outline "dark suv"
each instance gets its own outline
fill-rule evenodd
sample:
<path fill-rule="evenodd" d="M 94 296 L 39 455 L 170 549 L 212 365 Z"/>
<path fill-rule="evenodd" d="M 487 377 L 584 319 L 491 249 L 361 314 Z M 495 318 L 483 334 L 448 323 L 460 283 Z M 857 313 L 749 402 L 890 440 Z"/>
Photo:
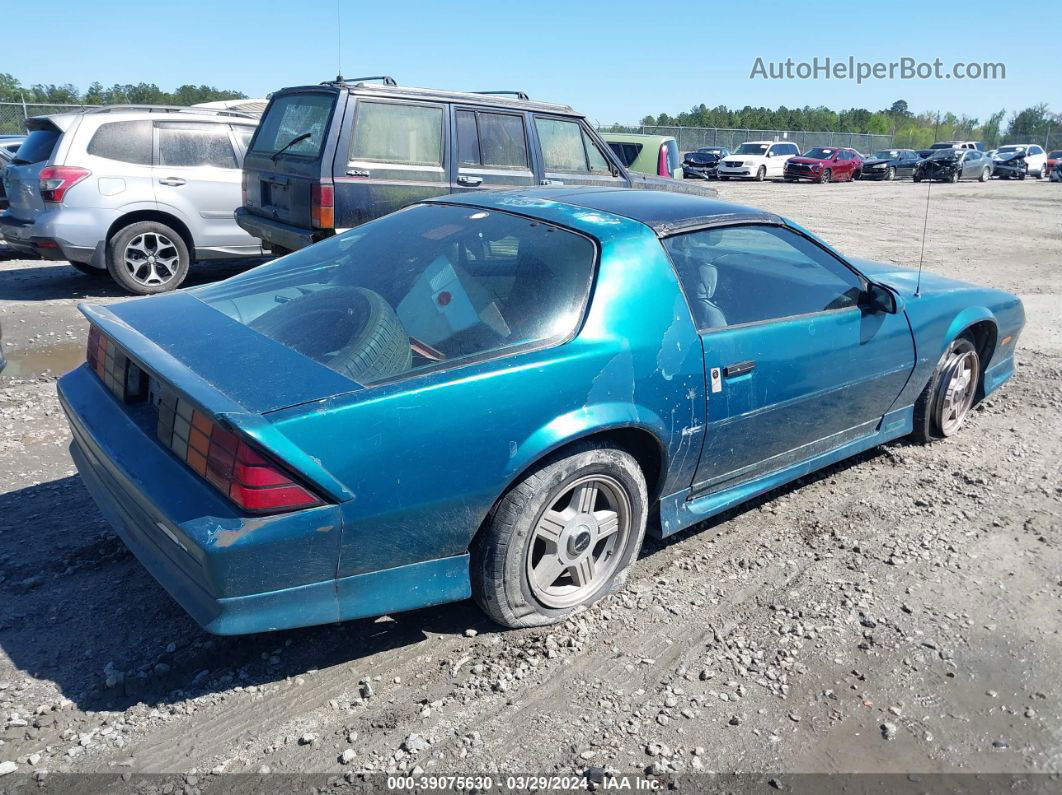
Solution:
<path fill-rule="evenodd" d="M 388 76 L 281 89 L 273 95 L 245 157 L 243 176 L 243 206 L 236 210 L 237 224 L 279 253 L 300 248 L 400 208 L 431 197 L 459 191 L 539 185 L 584 185 L 647 188 L 715 196 L 715 190 L 683 182 L 628 172 L 584 118 L 568 106 L 531 101 L 521 92 L 462 93 L 399 86 Z"/>

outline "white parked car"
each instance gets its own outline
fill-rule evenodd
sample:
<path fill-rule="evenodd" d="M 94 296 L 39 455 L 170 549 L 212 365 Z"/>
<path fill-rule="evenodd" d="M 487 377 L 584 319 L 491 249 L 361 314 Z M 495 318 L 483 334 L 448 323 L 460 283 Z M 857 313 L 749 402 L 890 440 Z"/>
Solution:
<path fill-rule="evenodd" d="M 728 157 L 721 161 L 717 171 L 719 179 L 724 180 L 732 178 L 749 178 L 761 181 L 766 178 L 783 176 L 785 162 L 791 157 L 800 154 L 797 144 L 790 142 L 766 141 L 752 141 L 743 143 Z"/>
<path fill-rule="evenodd" d="M 1038 179 L 1048 177 L 1047 164 L 1047 154 L 1041 146 L 1034 144 L 1012 144 L 1001 146 L 993 156 L 993 160 L 1008 159 L 1013 153 L 1021 151 L 1025 153 L 1025 158 L 1028 174 Z"/>

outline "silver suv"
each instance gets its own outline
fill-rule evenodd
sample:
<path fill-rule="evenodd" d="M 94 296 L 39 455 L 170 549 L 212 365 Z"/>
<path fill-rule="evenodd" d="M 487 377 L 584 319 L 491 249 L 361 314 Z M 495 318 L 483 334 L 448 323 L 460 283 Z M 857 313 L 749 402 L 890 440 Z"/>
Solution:
<path fill-rule="evenodd" d="M 123 105 L 31 118 L 26 123 L 29 134 L 3 175 L 10 208 L 0 216 L 0 234 L 14 250 L 56 260 L 65 260 L 82 273 L 99 274 L 105 270 L 125 289 L 138 295 L 172 290 L 182 283 L 193 260 L 262 256 L 261 242 L 241 229 L 234 220 L 234 210 L 241 205 L 241 168 L 246 147 L 258 122 L 248 114 L 223 110 Z"/>

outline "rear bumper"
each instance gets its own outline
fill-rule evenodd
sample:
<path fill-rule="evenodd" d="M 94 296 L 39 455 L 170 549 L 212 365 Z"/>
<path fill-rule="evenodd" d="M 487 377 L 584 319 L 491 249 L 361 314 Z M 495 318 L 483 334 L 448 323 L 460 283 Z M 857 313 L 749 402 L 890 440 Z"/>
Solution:
<path fill-rule="evenodd" d="M 251 213 L 244 207 L 240 207 L 235 210 L 235 219 L 237 224 L 249 234 L 270 244 L 293 250 L 302 249 L 330 235 L 319 230 L 312 230 L 288 224 Z"/>
<path fill-rule="evenodd" d="M 339 509 L 334 505 L 269 517 L 243 517 L 208 485 L 161 447 L 152 443 L 87 367 L 81 367 L 59 380 L 59 397 L 72 431 L 71 455 L 89 492 L 118 535 L 160 585 L 209 633 L 231 635 L 285 629 L 377 615 L 463 599 L 470 595 L 467 554 L 336 579 L 342 528 Z"/>
<path fill-rule="evenodd" d="M 44 213 L 29 221 L 17 218 L 9 211 L 0 214 L 0 234 L 12 249 L 21 253 L 36 255 L 44 259 L 90 263 L 101 239 L 100 229 L 107 230 L 109 223 L 104 219 L 98 219 L 93 214 L 75 210 L 58 209 Z"/>

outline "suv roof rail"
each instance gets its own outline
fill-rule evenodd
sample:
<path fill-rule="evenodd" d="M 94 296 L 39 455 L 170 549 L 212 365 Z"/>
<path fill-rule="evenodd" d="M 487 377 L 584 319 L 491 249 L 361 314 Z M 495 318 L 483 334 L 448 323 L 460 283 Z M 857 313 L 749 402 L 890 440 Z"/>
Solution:
<path fill-rule="evenodd" d="M 119 112 L 125 111 L 171 113 L 189 113 L 207 115 L 219 115 L 255 119 L 255 115 L 247 112 L 227 109 L 141 104 L 113 104 L 104 106 L 86 107 L 84 112 L 89 114 Z"/>
<path fill-rule="evenodd" d="M 494 90 L 487 91 L 475 91 L 470 93 L 485 95 L 501 95 L 514 96 L 521 100 L 528 100 L 530 99 L 526 92 L 520 91 Z"/>
<path fill-rule="evenodd" d="M 359 85 L 371 81 L 378 81 L 384 85 L 389 86 L 397 86 L 396 80 L 391 76 L 387 75 L 358 77 L 354 78 L 345 78 L 341 75 L 337 75 L 334 83 L 345 83 Z"/>

